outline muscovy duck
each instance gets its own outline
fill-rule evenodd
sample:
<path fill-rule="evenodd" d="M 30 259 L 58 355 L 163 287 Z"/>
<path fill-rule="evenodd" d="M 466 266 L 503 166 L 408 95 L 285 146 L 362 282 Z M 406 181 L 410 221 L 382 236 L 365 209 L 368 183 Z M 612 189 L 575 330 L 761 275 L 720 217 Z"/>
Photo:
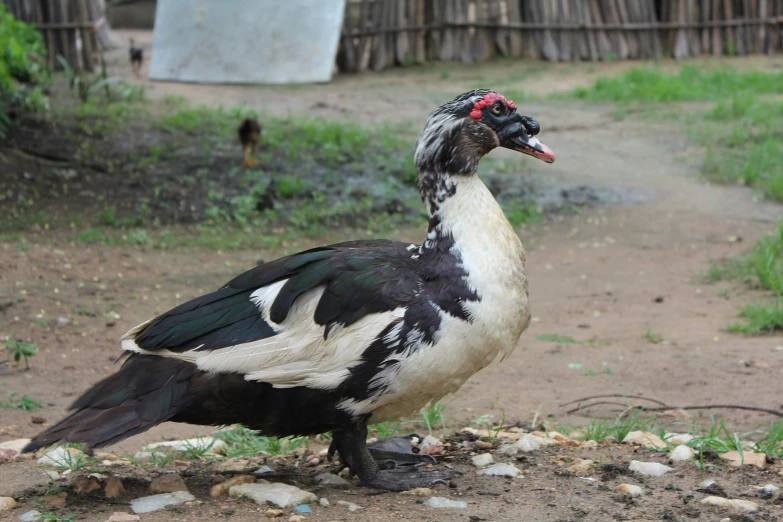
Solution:
<path fill-rule="evenodd" d="M 502 354 L 503 359 L 511 353 L 530 321 L 524 247 L 492 195 L 477 176 L 478 160 L 499 145 L 551 163 L 555 154 L 535 137 L 540 127 L 534 118 L 518 113 L 515 104 L 492 90 L 470 90 L 433 111 L 416 143 L 415 162 L 419 173 L 418 186 L 429 217 L 428 232 L 422 245 L 385 240 L 350 241 L 311 249 L 252 268 L 215 291 L 189 301 L 130 330 L 121 340 L 127 357 L 119 371 L 96 384 L 72 405 L 72 413 L 34 438 L 24 450 L 30 452 L 57 442 L 82 442 L 93 448 L 111 445 L 166 421 L 211 425 L 243 424 L 270 436 L 309 435 L 332 431 L 332 448 L 365 486 L 397 491 L 427 485 L 450 476 L 445 473 L 384 469 L 383 458 L 404 464 L 432 461 L 430 456 L 413 453 L 399 438 L 367 446 L 367 425 L 412 414 L 429 402 L 457 391 L 468 378 Z"/>
<path fill-rule="evenodd" d="M 137 78 L 140 78 L 140 71 L 142 66 L 143 60 L 143 48 L 136 47 L 134 39 L 130 37 L 129 42 L 129 54 L 132 70 L 134 74 Z"/>
<path fill-rule="evenodd" d="M 257 119 L 253 118 L 245 118 L 241 123 L 237 130 L 240 142 L 243 148 L 244 156 L 243 166 L 249 167 L 256 164 L 255 155 L 261 132 L 261 126 Z"/>

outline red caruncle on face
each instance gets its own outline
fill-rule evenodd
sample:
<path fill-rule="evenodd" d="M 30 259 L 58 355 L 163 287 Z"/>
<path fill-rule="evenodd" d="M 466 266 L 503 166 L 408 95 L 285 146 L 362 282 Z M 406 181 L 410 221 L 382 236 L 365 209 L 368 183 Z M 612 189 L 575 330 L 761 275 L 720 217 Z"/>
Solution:
<path fill-rule="evenodd" d="M 493 105 L 496 101 L 500 101 L 506 104 L 511 109 L 516 109 L 516 106 L 513 101 L 507 99 L 503 96 L 497 93 L 488 93 L 480 100 L 474 103 L 473 109 L 470 114 L 470 117 L 477 120 L 480 120 L 482 116 L 482 110 L 486 107 Z"/>

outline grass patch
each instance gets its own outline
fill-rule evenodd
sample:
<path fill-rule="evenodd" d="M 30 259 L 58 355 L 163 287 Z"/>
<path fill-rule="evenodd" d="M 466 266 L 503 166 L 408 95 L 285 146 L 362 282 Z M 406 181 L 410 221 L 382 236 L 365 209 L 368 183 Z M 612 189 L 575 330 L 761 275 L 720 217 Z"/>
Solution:
<path fill-rule="evenodd" d="M 743 306 L 740 311 L 740 317 L 745 321 L 732 323 L 727 327 L 727 331 L 731 333 L 738 333 L 748 335 L 760 335 L 771 334 L 783 330 L 783 298 L 778 297 L 768 303 L 756 304 L 751 304 Z"/>
<path fill-rule="evenodd" d="M 663 341 L 663 336 L 659 333 L 656 332 L 651 329 L 647 329 L 642 335 L 642 338 L 652 343 L 659 343 Z"/>
<path fill-rule="evenodd" d="M 783 94 L 783 72 L 739 71 L 728 68 L 709 70 L 692 66 L 683 66 L 677 74 L 664 73 L 658 68 L 635 68 L 618 77 L 599 78 L 591 87 L 576 89 L 571 95 L 585 100 L 615 102 L 621 104 L 696 101 L 718 101 L 710 110 L 673 111 L 670 116 L 686 121 L 690 134 L 707 148 L 707 155 L 701 172 L 711 182 L 739 184 L 753 187 L 770 199 L 783 201 L 783 130 L 783 103 L 769 96 Z"/>
<path fill-rule="evenodd" d="M 572 93 L 578 98 L 594 101 L 627 102 L 665 102 L 711 100 L 721 100 L 741 92 L 754 94 L 771 93 L 783 93 L 783 72 L 771 73 L 756 71 L 738 71 L 727 68 L 715 70 L 706 70 L 693 66 L 683 66 L 677 74 L 668 74 L 655 67 L 631 69 L 621 76 L 600 78 L 589 88 L 578 88 Z"/>
<path fill-rule="evenodd" d="M 544 341 L 562 344 L 581 344 L 587 341 L 580 341 L 568 336 L 565 336 L 556 334 L 546 333 L 546 334 L 537 335 L 537 339 Z"/>
<path fill-rule="evenodd" d="M 221 450 L 225 456 L 229 458 L 250 455 L 256 455 L 260 452 L 276 455 L 284 455 L 308 444 L 308 437 L 287 437 L 283 438 L 260 436 L 256 431 L 237 424 L 236 428 L 216 433 L 213 437 L 224 440 L 226 444 Z"/>
<path fill-rule="evenodd" d="M 27 369 L 30 369 L 29 360 L 37 354 L 37 345 L 13 339 L 9 337 L 4 343 L 4 346 L 8 352 L 9 356 L 18 364 L 22 360 L 23 360 Z"/>
<path fill-rule="evenodd" d="M 8 400 L 0 403 L 0 407 L 18 409 L 25 411 L 30 411 L 42 408 L 42 404 L 34 400 L 27 395 L 26 394 L 20 397 L 13 391 L 8 394 Z"/>

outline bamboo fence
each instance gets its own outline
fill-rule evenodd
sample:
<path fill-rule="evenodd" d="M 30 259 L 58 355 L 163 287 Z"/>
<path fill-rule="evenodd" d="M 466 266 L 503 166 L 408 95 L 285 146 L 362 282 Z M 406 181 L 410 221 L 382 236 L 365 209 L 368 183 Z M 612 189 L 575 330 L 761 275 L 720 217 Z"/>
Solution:
<path fill-rule="evenodd" d="M 485 60 L 496 56 L 521 57 L 553 61 L 649 59 L 669 56 L 677 59 L 705 54 L 724 55 L 739 55 L 780 52 L 783 47 L 783 0 L 349 0 L 346 9 L 337 64 L 342 71 L 382 70 L 387 67 L 429 61 L 459 61 L 467 63 Z"/>
<path fill-rule="evenodd" d="M 19 19 L 36 26 L 42 34 L 47 51 L 47 56 L 50 67 L 55 70 L 60 67 L 56 57 L 60 54 L 74 69 L 85 69 L 93 73 L 98 63 L 100 52 L 108 48 L 109 44 L 108 26 L 104 16 L 104 3 L 100 0 L 0 0 L 0 3 L 6 4 L 10 12 Z"/>

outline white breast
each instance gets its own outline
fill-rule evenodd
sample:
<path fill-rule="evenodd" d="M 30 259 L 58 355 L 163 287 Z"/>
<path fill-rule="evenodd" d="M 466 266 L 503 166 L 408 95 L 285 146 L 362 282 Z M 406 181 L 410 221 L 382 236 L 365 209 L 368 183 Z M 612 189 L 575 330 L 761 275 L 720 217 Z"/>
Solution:
<path fill-rule="evenodd" d="M 427 402 L 457 391 L 468 378 L 491 363 L 501 353 L 506 357 L 512 352 L 530 321 L 524 247 L 491 194 L 476 175 L 458 179 L 456 194 L 447 199 L 440 207 L 439 214 L 444 233 L 451 233 L 467 273 L 469 285 L 480 297 L 479 301 L 465 303 L 474 320 L 470 323 L 443 313 L 437 342 L 418 351 L 401 364 L 394 383 L 396 392 L 381 397 L 375 402 L 351 404 L 351 409 L 357 413 L 372 413 L 371 422 L 378 422 L 409 415 L 424 406 Z"/>

